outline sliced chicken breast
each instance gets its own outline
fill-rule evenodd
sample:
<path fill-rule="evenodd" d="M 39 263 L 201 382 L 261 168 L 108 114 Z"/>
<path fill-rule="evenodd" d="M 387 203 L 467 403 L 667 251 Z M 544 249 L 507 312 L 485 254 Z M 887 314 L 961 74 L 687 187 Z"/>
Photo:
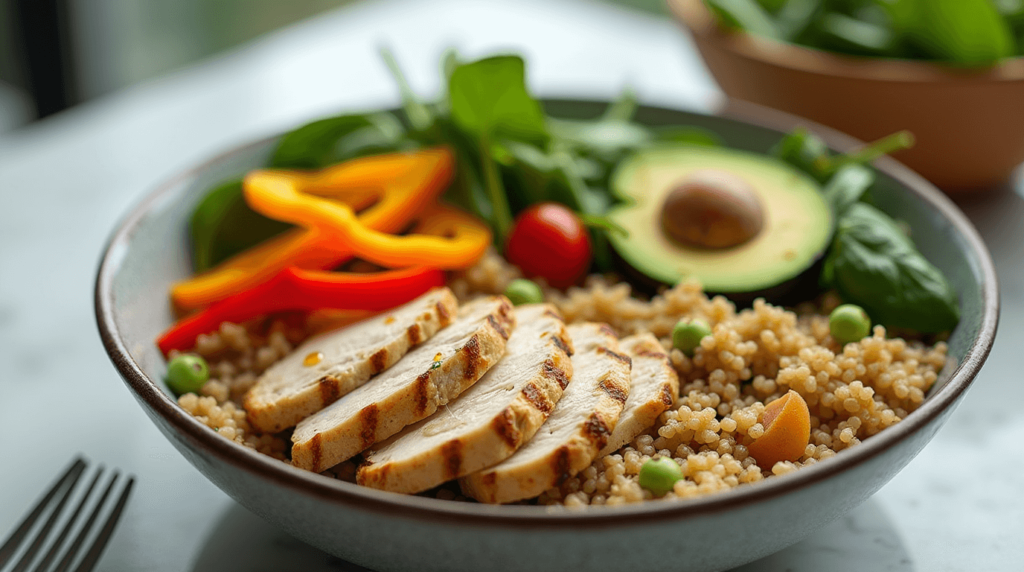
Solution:
<path fill-rule="evenodd" d="M 245 396 L 244 403 L 249 422 L 260 432 L 274 433 L 294 425 L 362 385 L 373 376 L 392 366 L 413 347 L 429 339 L 452 321 L 458 312 L 458 303 L 449 288 L 439 288 L 430 291 L 416 299 L 390 311 L 341 329 L 311 338 L 282 360 L 268 368 Z"/>
<path fill-rule="evenodd" d="M 399 493 L 417 493 L 502 461 L 532 437 L 558 402 L 572 375 L 571 342 L 564 323 L 552 305 L 539 304 L 516 307 L 515 312 L 517 326 L 509 338 L 504 355 L 478 382 L 445 407 L 375 447 L 367 454 L 357 476 L 358 484 Z"/>
<path fill-rule="evenodd" d="M 391 368 L 321 411 L 299 422 L 292 436 L 292 465 L 318 472 L 350 458 L 375 443 L 396 434 L 404 427 L 427 417 L 477 382 L 503 355 L 508 337 L 515 327 L 515 319 L 510 302 L 502 296 L 479 299 L 465 305 L 455 321 L 428 341 L 409 353 Z"/>
<path fill-rule="evenodd" d="M 604 448 L 599 453 L 598 458 L 611 454 L 634 439 L 654 424 L 660 414 L 674 405 L 679 392 L 679 381 L 678 376 L 658 339 L 649 332 L 620 339 L 620 347 L 631 357 L 632 363 L 630 392 L 616 426 Z"/>
<path fill-rule="evenodd" d="M 533 497 L 559 484 L 588 466 L 606 443 L 617 422 L 630 391 L 630 358 L 621 352 L 615 334 L 604 324 L 586 323 L 568 327 L 575 351 L 572 357 L 573 377 L 554 410 L 532 439 L 505 461 L 460 479 L 461 488 L 466 495 L 486 503 L 505 503 Z"/>

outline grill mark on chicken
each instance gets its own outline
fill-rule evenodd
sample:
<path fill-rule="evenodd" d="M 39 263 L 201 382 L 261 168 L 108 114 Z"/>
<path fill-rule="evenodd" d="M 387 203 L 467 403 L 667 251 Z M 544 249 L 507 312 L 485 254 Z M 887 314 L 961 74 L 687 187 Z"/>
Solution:
<path fill-rule="evenodd" d="M 446 306 L 439 302 L 435 304 L 436 310 L 440 319 L 440 323 L 445 326 L 451 323 L 451 314 Z"/>
<path fill-rule="evenodd" d="M 660 359 L 666 359 L 668 358 L 667 354 L 663 353 L 663 352 L 645 349 L 638 349 L 632 353 L 634 353 L 638 356 L 649 357 Z"/>
<path fill-rule="evenodd" d="M 613 399 L 624 404 L 627 399 L 627 393 L 614 382 L 610 379 L 605 379 L 600 382 L 601 389 Z"/>
<path fill-rule="evenodd" d="M 487 319 L 490 325 L 507 341 L 510 335 L 506 327 L 499 323 L 497 319 L 492 315 L 488 315 Z"/>
<path fill-rule="evenodd" d="M 563 318 L 558 313 L 551 309 L 546 309 L 543 313 L 544 317 L 545 316 L 551 317 L 558 320 L 562 320 Z"/>
<path fill-rule="evenodd" d="M 381 372 L 387 367 L 388 353 L 387 348 L 382 348 L 373 354 L 370 359 L 372 371 L 376 374 Z"/>
<path fill-rule="evenodd" d="M 492 427 L 506 445 L 513 449 L 517 448 L 521 441 L 522 435 L 515 423 L 515 416 L 510 408 L 506 407 L 499 416 L 495 417 L 492 423 Z"/>
<path fill-rule="evenodd" d="M 664 404 L 668 406 L 672 406 L 675 400 L 675 396 L 673 396 L 673 390 L 669 384 L 666 384 L 661 387 L 660 397 L 660 401 Z"/>
<path fill-rule="evenodd" d="M 377 404 L 375 403 L 365 407 L 359 412 L 361 445 L 364 449 L 373 444 L 376 440 L 376 431 L 378 423 L 379 410 Z M 319 439 L 320 434 L 316 434 L 315 438 Z"/>
<path fill-rule="evenodd" d="M 427 409 L 429 400 L 429 394 L 430 372 L 428 371 L 419 375 L 416 379 L 415 393 L 416 397 L 416 401 L 415 410 L 416 414 L 420 416 L 424 415 Z"/>
<path fill-rule="evenodd" d="M 423 341 L 423 337 L 422 330 L 419 324 L 417 323 L 410 326 L 407 330 L 407 338 L 411 346 L 415 346 Z"/>
<path fill-rule="evenodd" d="M 560 336 L 557 335 L 552 337 L 554 344 L 567 355 L 571 357 L 573 353 L 564 339 Z"/>
<path fill-rule="evenodd" d="M 466 364 L 464 372 L 464 378 L 468 380 L 471 379 L 477 379 L 477 370 L 482 364 L 481 354 L 478 336 L 474 334 L 462 349 L 466 356 Z M 487 319 L 492 320 L 490 314 Z"/>
<path fill-rule="evenodd" d="M 449 480 L 459 477 L 463 459 L 463 450 L 464 446 L 461 440 L 456 439 L 443 444 L 441 451 L 444 462 L 445 480 Z"/>
<path fill-rule="evenodd" d="M 535 384 L 531 382 L 524 387 L 522 391 L 523 395 L 532 406 L 545 414 L 549 414 L 553 407 L 553 404 L 551 404 L 544 394 L 539 391 Z"/>
<path fill-rule="evenodd" d="M 340 398 L 340 385 L 338 379 L 326 374 L 317 381 L 318 388 L 323 406 L 326 406 L 336 401 Z"/>
<path fill-rule="evenodd" d="M 609 428 L 603 419 L 594 412 L 588 418 L 584 425 L 584 432 L 588 439 L 602 447 L 606 444 L 608 438 L 611 432 Z"/>
<path fill-rule="evenodd" d="M 559 385 L 563 390 L 567 387 L 570 381 L 565 371 L 554 364 L 552 360 L 546 360 L 544 364 L 544 375 L 550 378 L 554 378 Z"/>
<path fill-rule="evenodd" d="M 601 332 L 606 335 L 617 339 L 617 335 L 613 329 L 607 324 L 602 323 L 598 327 Z"/>
<path fill-rule="evenodd" d="M 600 346 L 596 349 L 600 352 L 604 353 L 617 360 L 628 365 L 632 365 L 632 361 L 629 356 L 618 353 L 604 346 Z"/>
<path fill-rule="evenodd" d="M 570 455 L 569 448 L 563 445 L 556 452 L 552 460 L 552 466 L 553 472 L 556 476 L 556 484 L 560 485 L 570 477 Z"/>
<path fill-rule="evenodd" d="M 312 458 L 312 472 L 322 472 L 320 465 L 322 461 L 321 440 L 321 435 L 316 433 L 310 441 L 310 450 Z"/>

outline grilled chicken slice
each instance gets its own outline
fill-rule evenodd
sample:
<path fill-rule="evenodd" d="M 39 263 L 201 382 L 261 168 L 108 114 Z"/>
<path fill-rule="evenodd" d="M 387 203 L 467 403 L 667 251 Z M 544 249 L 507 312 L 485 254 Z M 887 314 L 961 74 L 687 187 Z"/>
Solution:
<path fill-rule="evenodd" d="M 482 502 L 493 503 L 507 503 L 536 496 L 589 466 L 614 429 L 630 391 L 630 358 L 621 353 L 615 334 L 604 324 L 586 323 L 568 327 L 575 351 L 572 357 L 573 377 L 554 410 L 532 439 L 505 461 L 462 478 L 459 482 L 464 493 Z"/>
<path fill-rule="evenodd" d="M 358 484 L 399 493 L 416 493 L 497 463 L 512 455 L 523 443 L 530 440 L 559 400 L 572 375 L 571 342 L 562 319 L 549 304 L 519 306 L 515 310 L 517 326 L 509 338 L 504 355 L 479 381 L 446 407 L 373 448 L 356 476 Z"/>
<path fill-rule="evenodd" d="M 612 453 L 631 441 L 654 424 L 660 414 L 674 405 L 679 391 L 679 379 L 668 357 L 658 339 L 649 332 L 628 337 L 620 340 L 620 346 L 632 359 L 631 383 L 629 395 L 618 422 L 607 443 L 598 455 L 598 459 Z"/>
<path fill-rule="evenodd" d="M 409 353 L 391 368 L 321 411 L 299 423 L 292 435 L 292 465 L 318 472 L 350 458 L 375 443 L 396 434 L 404 427 L 427 417 L 477 382 L 503 355 L 508 337 L 516 325 L 510 302 L 503 295 L 476 300 L 462 307 L 456 320 L 428 341 Z"/>
<path fill-rule="evenodd" d="M 450 323 L 457 313 L 459 305 L 449 288 L 437 288 L 393 310 L 338 330 L 311 338 L 282 360 L 268 368 L 245 396 L 244 403 L 250 424 L 261 432 L 272 433 L 293 426 L 306 417 L 320 410 L 363 384 L 373 376 L 392 366 L 413 347 L 425 341 Z"/>

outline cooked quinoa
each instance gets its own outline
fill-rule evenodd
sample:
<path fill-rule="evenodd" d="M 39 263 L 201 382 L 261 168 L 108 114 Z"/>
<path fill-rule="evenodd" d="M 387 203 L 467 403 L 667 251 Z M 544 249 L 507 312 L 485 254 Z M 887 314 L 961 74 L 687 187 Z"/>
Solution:
<path fill-rule="evenodd" d="M 757 299 L 751 308 L 739 311 L 723 296 L 707 297 L 696 282 L 682 283 L 646 300 L 634 295 L 629 284 L 610 277 L 591 276 L 584 287 L 561 291 L 545 288 L 546 299 L 559 308 L 567 322 L 594 321 L 607 323 L 621 336 L 650 331 L 661 340 L 680 379 L 680 395 L 674 407 L 660 415 L 656 425 L 613 454 L 595 460 L 591 466 L 535 499 L 538 504 L 619 504 L 654 499 L 652 493 L 639 485 L 638 475 L 644 462 L 655 456 L 673 457 L 686 477 L 661 499 L 701 496 L 788 473 L 824 460 L 900 421 L 921 404 L 946 362 L 947 344 L 939 341 L 932 346 L 886 337 L 885 328 L 876 325 L 871 336 L 841 348 L 829 335 L 828 314 L 840 301 L 831 294 L 790 311 Z M 180 396 L 180 406 L 228 439 L 282 460 L 287 460 L 288 435 L 253 434 L 239 402 L 264 369 L 285 356 L 308 335 L 311 323 L 291 318 L 243 325 L 224 323 L 219 331 L 200 337 L 194 351 L 208 360 L 212 376 L 199 393 Z M 766 431 L 760 422 L 766 405 L 791 390 L 801 394 L 810 411 L 811 437 L 798 462 L 779 462 L 768 470 L 760 469 L 746 447 Z M 492 250 L 475 266 L 452 278 L 449 285 L 461 300 L 502 291 L 520 272 Z M 712 328 L 691 359 L 671 346 L 671 329 L 683 317 L 704 319 Z M 322 474 L 354 482 L 356 462 L 348 460 Z M 427 493 L 447 500 L 465 500 L 455 487 L 446 486 Z"/>

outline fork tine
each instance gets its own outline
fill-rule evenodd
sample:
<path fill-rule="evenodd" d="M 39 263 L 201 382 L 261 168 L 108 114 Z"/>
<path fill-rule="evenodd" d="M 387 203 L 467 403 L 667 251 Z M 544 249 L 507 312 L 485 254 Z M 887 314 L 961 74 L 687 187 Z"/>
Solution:
<path fill-rule="evenodd" d="M 102 465 L 100 465 L 82 496 L 78 504 L 65 523 L 61 531 L 51 545 L 45 557 L 36 568 L 36 571 L 45 570 L 60 549 L 65 539 L 73 528 L 75 523 L 78 519 L 79 515 L 91 496 L 94 489 L 102 474 L 104 469 Z"/>
<path fill-rule="evenodd" d="M 81 475 L 83 474 L 86 468 L 84 465 L 82 471 L 77 474 L 76 478 L 69 483 L 61 497 L 52 510 L 45 524 L 36 532 L 35 537 L 18 562 L 11 572 L 24 572 L 27 568 L 45 542 L 50 532 L 54 525 L 60 518 L 65 505 L 69 499 L 73 496 L 74 490 Z"/>
<path fill-rule="evenodd" d="M 114 507 L 111 511 L 97 537 L 79 565 L 75 572 L 91 572 L 97 562 L 112 534 L 114 529 L 127 502 L 134 484 L 134 477 L 129 476 L 127 483 L 124 488 Z"/>
<path fill-rule="evenodd" d="M 90 530 L 93 523 L 102 509 L 119 475 L 118 471 L 115 470 L 109 481 L 107 486 L 98 500 L 72 543 L 65 553 L 54 572 L 63 572 L 67 571 Z M 100 478 L 100 473 L 97 473 L 96 480 Z M 83 505 L 86 499 L 83 499 Z"/>
<path fill-rule="evenodd" d="M 33 509 L 11 534 L 0 548 L 0 568 L 10 561 L 20 544 L 35 522 L 45 510 L 54 496 L 70 481 L 70 486 L 61 502 L 61 506 L 79 479 L 85 467 L 85 462 L 81 457 L 77 457 L 65 472 L 44 495 Z M 60 507 L 53 513 L 59 515 Z"/>

